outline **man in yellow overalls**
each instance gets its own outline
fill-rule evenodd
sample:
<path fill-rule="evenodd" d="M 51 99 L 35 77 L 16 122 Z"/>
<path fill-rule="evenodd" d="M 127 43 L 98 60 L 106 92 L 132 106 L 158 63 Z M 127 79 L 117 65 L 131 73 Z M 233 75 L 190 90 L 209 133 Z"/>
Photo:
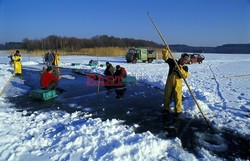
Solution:
<path fill-rule="evenodd" d="M 60 65 L 59 64 L 60 57 L 58 52 L 56 51 L 55 50 L 54 59 L 54 65 L 56 66 Z"/>
<path fill-rule="evenodd" d="M 170 110 L 170 103 L 172 98 L 174 98 L 176 115 L 179 116 L 179 115 L 182 111 L 182 80 L 181 73 L 184 78 L 187 78 L 189 74 L 188 73 L 188 67 L 184 64 L 187 64 L 188 63 L 190 59 L 188 54 L 184 53 L 181 57 L 177 62 L 180 68 L 180 72 L 178 69 L 173 59 L 169 57 L 168 45 L 167 47 L 166 45 L 162 52 L 162 57 L 165 62 L 169 64 L 169 71 L 168 76 L 165 87 L 164 96 L 164 108 L 168 113 Z"/>
<path fill-rule="evenodd" d="M 14 74 L 17 75 L 21 75 L 22 73 L 22 67 L 21 62 L 22 58 L 20 54 L 19 50 L 16 50 L 16 53 L 13 55 L 12 60 L 13 58 L 14 68 Z"/>

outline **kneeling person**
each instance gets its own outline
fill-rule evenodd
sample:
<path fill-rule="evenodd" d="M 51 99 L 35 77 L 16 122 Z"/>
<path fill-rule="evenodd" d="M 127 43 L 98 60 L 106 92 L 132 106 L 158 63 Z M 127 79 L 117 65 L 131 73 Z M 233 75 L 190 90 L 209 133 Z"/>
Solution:
<path fill-rule="evenodd" d="M 53 71 L 52 67 L 49 66 L 46 71 L 42 73 L 41 78 L 41 85 L 42 89 L 49 90 L 53 89 L 55 90 L 59 90 L 57 91 L 62 92 L 65 90 L 61 91 L 63 90 L 57 87 L 58 85 L 58 83 L 61 78 L 61 76 L 57 77 L 53 75 Z"/>

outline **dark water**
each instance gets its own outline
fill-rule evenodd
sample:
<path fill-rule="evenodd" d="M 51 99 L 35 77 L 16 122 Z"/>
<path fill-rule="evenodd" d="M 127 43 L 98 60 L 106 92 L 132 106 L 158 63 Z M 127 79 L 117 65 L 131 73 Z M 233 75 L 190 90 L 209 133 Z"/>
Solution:
<path fill-rule="evenodd" d="M 226 129 L 221 130 L 221 131 L 214 128 L 208 130 L 204 121 L 205 120 L 200 120 L 188 119 L 184 113 L 181 117 L 177 118 L 172 114 L 167 114 L 163 112 L 161 107 L 163 100 L 163 91 L 153 87 L 140 83 L 131 83 L 122 88 L 117 88 L 108 90 L 102 86 L 99 93 L 97 93 L 97 86 L 86 86 L 88 77 L 74 73 L 71 69 L 60 69 L 61 75 L 71 75 L 76 79 L 68 79 L 64 78 L 60 80 L 59 86 L 67 91 L 55 99 L 44 102 L 45 101 L 34 100 L 29 97 L 28 93 L 14 97 L 10 96 L 6 98 L 15 105 L 12 107 L 19 111 L 27 110 L 30 113 L 37 111 L 62 110 L 71 113 L 77 111 L 81 111 L 91 113 L 93 118 L 97 117 L 104 120 L 113 118 L 117 119 L 124 120 L 124 124 L 132 126 L 136 124 L 140 126 L 134 130 L 139 133 L 149 131 L 164 139 L 174 138 L 176 137 L 180 138 L 184 149 L 185 149 L 199 157 L 199 149 L 202 147 L 208 150 L 213 154 L 231 160 L 237 158 L 250 159 L 250 142 L 249 138 L 240 135 Z M 22 80 L 29 89 L 22 87 L 22 84 L 19 78 L 14 78 L 10 85 L 9 85 L 5 93 L 12 92 L 13 86 L 20 88 L 24 88 L 23 91 L 28 91 L 39 88 L 39 84 L 40 72 L 35 69 L 28 68 L 23 70 Z M 90 71 L 82 71 L 86 73 Z"/>

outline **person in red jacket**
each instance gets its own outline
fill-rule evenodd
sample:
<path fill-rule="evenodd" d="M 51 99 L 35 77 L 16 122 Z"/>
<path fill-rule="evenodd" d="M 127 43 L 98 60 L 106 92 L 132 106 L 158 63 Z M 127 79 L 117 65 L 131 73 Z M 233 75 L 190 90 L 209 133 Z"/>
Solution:
<path fill-rule="evenodd" d="M 41 76 L 41 88 L 47 90 L 54 89 L 59 91 L 60 93 L 61 91 L 62 90 L 57 87 L 58 85 L 58 83 L 61 78 L 61 76 L 57 77 L 53 75 L 53 68 L 49 66 L 46 71 L 43 72 Z"/>
<path fill-rule="evenodd" d="M 127 72 L 126 72 L 125 68 L 124 68 L 119 65 L 116 66 L 116 72 L 115 70 L 114 76 L 122 76 L 122 78 L 125 78 L 127 76 Z"/>
<path fill-rule="evenodd" d="M 125 68 L 124 68 L 119 65 L 117 65 L 116 68 L 116 70 L 114 74 L 115 84 L 117 86 L 124 86 L 126 85 L 122 83 L 122 80 L 127 76 L 127 72 L 126 72 Z"/>

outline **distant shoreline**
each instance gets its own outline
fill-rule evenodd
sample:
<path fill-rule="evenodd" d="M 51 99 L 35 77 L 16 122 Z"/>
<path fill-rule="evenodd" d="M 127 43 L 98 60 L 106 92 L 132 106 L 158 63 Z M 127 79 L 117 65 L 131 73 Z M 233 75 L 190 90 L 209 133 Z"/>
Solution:
<path fill-rule="evenodd" d="M 156 42 L 139 39 L 127 38 L 122 38 L 111 36 L 105 35 L 95 36 L 91 38 L 86 39 L 73 37 L 64 37 L 55 35 L 51 35 L 45 38 L 37 40 L 24 39 L 23 42 L 9 42 L 4 44 L 0 44 L 0 50 L 9 50 L 20 49 L 27 50 L 27 53 L 38 55 L 40 55 L 48 50 L 56 49 L 60 51 L 62 55 L 67 54 L 65 55 L 80 54 L 86 54 L 102 56 L 120 56 L 125 55 L 128 49 L 132 47 L 141 48 L 153 49 L 161 52 L 161 51 L 164 46 L 163 44 L 156 43 Z M 183 44 L 173 44 L 169 45 L 172 52 L 207 53 L 227 53 L 225 54 L 235 53 L 250 54 L 250 43 L 246 43 L 244 44 L 225 44 L 220 46 L 212 47 L 204 47 L 200 46 L 196 47 Z"/>
<path fill-rule="evenodd" d="M 114 56 L 116 57 L 125 56 L 129 48 L 107 47 L 105 48 L 92 48 L 82 49 L 78 51 L 72 51 L 56 50 L 58 51 L 60 56 L 69 56 L 73 55 L 90 56 L 98 56 L 102 57 L 109 56 Z M 45 55 L 48 51 L 49 50 L 39 50 L 29 51 L 22 49 L 18 49 L 22 54 L 26 54 L 30 56 L 41 56 Z M 250 53 L 230 53 L 216 52 L 218 53 L 212 52 L 190 52 L 190 51 L 186 53 L 192 53 L 211 54 L 242 54 L 246 55 L 250 54 Z M 156 51 L 158 55 L 158 58 L 161 58 L 161 54 L 162 48 L 146 48 L 148 49 L 152 49 Z M 4 51 L 4 54 L 14 54 L 16 50 L 12 50 L 1 50 L 0 51 Z M 184 51 L 184 52 L 172 50 L 173 53 L 183 53 L 187 51 Z M 171 46 L 170 47 L 171 49 Z"/>
<path fill-rule="evenodd" d="M 169 45 L 170 48 L 172 52 L 179 52 L 196 53 L 221 54 L 250 54 L 250 44 L 227 44 L 229 45 L 225 45 L 214 47 L 195 47 L 184 45 Z M 110 56 L 125 56 L 129 48 L 133 48 L 131 47 L 95 47 L 91 48 L 83 48 L 79 50 L 74 50 L 70 51 L 66 50 L 58 50 L 61 55 L 83 55 Z M 9 53 L 13 53 L 17 49 L 21 50 L 24 53 L 26 53 L 30 55 L 43 55 L 49 51 L 47 50 L 26 50 L 22 48 L 14 48 L 7 50 L 2 49 L 0 50 L 5 51 Z M 162 47 L 141 47 L 143 48 L 156 50 L 158 52 L 156 53 L 161 53 L 162 48 L 163 50 L 163 45 Z M 53 50 L 57 50 L 55 49 L 50 49 Z"/>

